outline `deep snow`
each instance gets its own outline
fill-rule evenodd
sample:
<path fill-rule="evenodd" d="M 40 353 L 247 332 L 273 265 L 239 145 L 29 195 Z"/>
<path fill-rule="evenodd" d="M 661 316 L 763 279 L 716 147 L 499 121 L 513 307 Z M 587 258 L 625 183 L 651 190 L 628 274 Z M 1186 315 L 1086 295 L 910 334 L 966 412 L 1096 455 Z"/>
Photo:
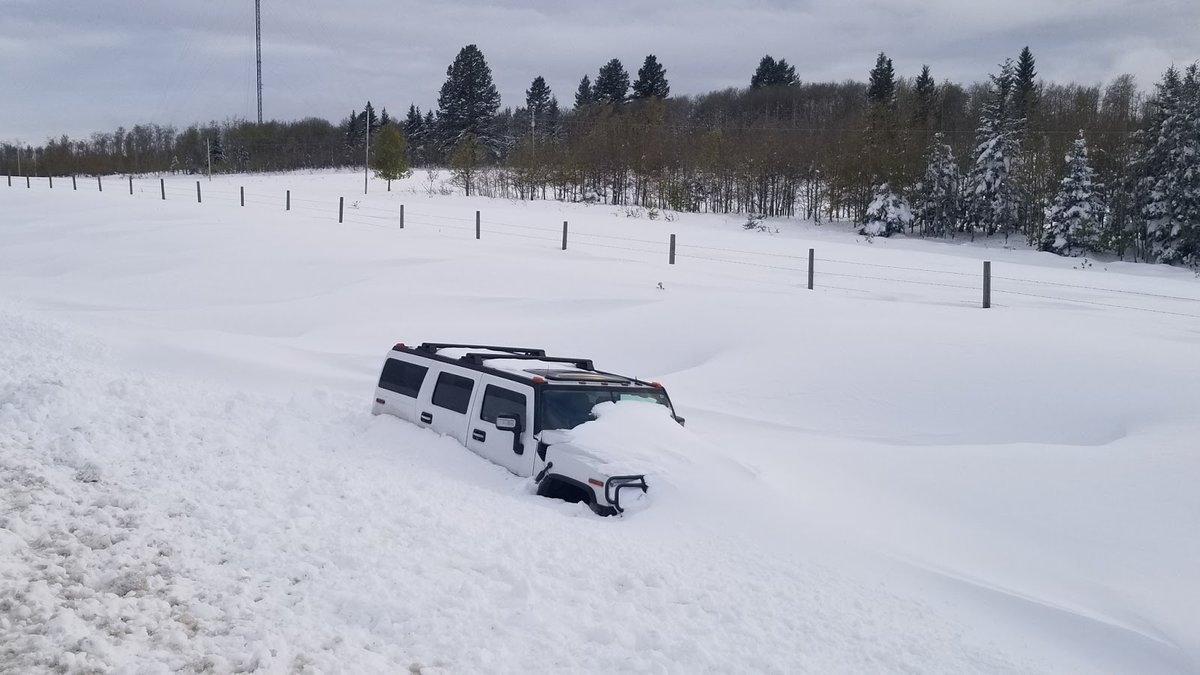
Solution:
<path fill-rule="evenodd" d="M 986 243 L 857 239 L 841 227 L 778 222 L 779 234 L 743 231 L 737 218 L 685 215 L 669 222 L 627 217 L 623 208 L 426 195 L 420 177 L 361 196 L 361 174 L 214 177 L 197 205 L 193 178 L 169 178 L 164 202 L 156 180 L 108 181 L 104 189 L 0 188 L 0 670 L 348 672 L 1195 672 L 1200 670 L 1198 495 L 1200 281 L 1181 269 L 1068 259 Z M 390 344 L 425 340 L 521 344 L 594 359 L 600 367 L 664 381 L 688 427 L 657 429 L 672 445 L 653 456 L 660 479 L 645 507 L 625 518 L 598 519 L 581 507 L 537 498 L 529 485 L 442 437 L 369 412 L 374 377 Z M 980 259 L 995 260 L 995 308 L 978 309 Z M 804 288 L 808 247 L 817 248 L 817 291 Z M 679 265 L 666 265 L 666 238 L 679 234 Z M 558 251 L 561 221 L 570 220 L 570 250 Z M 347 196 L 346 223 L 337 224 L 337 196 Z M 482 240 L 474 241 L 474 210 L 482 210 Z"/>

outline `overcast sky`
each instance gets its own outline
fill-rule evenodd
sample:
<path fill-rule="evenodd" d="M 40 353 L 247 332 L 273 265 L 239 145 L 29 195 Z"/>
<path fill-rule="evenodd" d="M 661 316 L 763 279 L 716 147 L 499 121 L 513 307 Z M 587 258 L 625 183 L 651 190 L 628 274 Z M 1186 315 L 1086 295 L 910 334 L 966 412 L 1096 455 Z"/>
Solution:
<path fill-rule="evenodd" d="M 612 58 L 619 58 L 633 75 L 647 54 L 654 53 L 666 69 L 673 94 L 693 94 L 746 84 L 763 54 L 789 60 L 804 81 L 864 79 L 880 50 L 892 57 L 898 76 L 913 76 L 927 63 L 937 80 L 978 81 L 1028 44 L 1044 80 L 1097 84 L 1128 71 L 1148 90 L 1168 66 L 1200 60 L 1200 0 L 704 0 L 577 2 L 570 0 L 445 0 L 415 3 L 402 0 L 262 0 L 264 118 L 289 119 L 316 116 L 338 121 L 368 100 L 400 116 L 412 102 L 424 109 L 434 104 L 448 64 L 464 44 L 477 43 L 489 62 L 505 106 L 519 106 L 531 79 L 542 74 L 566 108 L 580 79 Z M 50 135 L 82 135 L 147 121 L 184 127 L 194 121 L 255 118 L 254 0 L 79 0 L 0 0 L 0 141 L 42 142 Z"/>

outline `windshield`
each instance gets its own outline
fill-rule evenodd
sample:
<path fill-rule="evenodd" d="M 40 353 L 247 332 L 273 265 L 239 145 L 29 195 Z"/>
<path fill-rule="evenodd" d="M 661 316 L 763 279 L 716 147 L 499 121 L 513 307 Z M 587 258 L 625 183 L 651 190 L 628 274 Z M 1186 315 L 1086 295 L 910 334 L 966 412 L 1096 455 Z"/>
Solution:
<path fill-rule="evenodd" d="M 625 401 L 638 401 L 656 403 L 671 409 L 669 399 L 663 389 L 620 389 L 598 388 L 576 389 L 548 389 L 543 391 L 542 404 L 542 429 L 569 430 L 592 419 L 592 410 L 598 403 Z"/>

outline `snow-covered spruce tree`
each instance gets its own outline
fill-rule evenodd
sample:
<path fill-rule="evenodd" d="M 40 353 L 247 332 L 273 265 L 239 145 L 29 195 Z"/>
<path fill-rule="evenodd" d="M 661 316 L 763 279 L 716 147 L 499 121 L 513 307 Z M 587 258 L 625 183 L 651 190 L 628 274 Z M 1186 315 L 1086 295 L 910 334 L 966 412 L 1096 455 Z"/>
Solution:
<path fill-rule="evenodd" d="M 504 140 L 494 127 L 493 123 L 500 104 L 500 96 L 493 82 L 491 71 L 482 53 L 475 44 L 463 47 L 447 70 L 447 78 L 439 93 L 437 118 L 442 136 L 441 140 L 448 152 L 469 138 L 493 155 L 497 155 L 504 144 Z"/>
<path fill-rule="evenodd" d="M 879 236 L 887 237 L 893 234 L 904 231 L 913 220 L 913 215 L 910 207 L 902 196 L 891 190 L 888 184 L 882 183 L 876 187 L 873 198 L 866 211 L 859 233 L 870 237 Z"/>
<path fill-rule="evenodd" d="M 1088 148 L 1081 129 L 1079 137 L 1066 157 L 1066 173 L 1051 207 L 1046 210 L 1047 225 L 1042 238 L 1041 249 L 1063 255 L 1071 255 L 1090 250 L 1097 250 L 1102 230 L 1105 206 L 1088 157 Z"/>
<path fill-rule="evenodd" d="M 973 164 L 967 179 L 965 192 L 967 224 L 972 231 L 992 235 L 1002 231 L 1007 239 L 1018 220 L 1019 192 L 1013 178 L 1020 149 L 1017 126 L 1010 114 L 1011 97 L 1013 86 L 1013 67 L 1010 59 L 1003 64 L 999 75 L 991 76 L 990 97 L 983 109 L 977 135 Z"/>
<path fill-rule="evenodd" d="M 1138 228 L 1148 258 L 1171 264 L 1200 264 L 1200 162 L 1200 72 L 1194 63 L 1181 75 L 1173 68 L 1169 69 L 1158 86 L 1149 128 L 1144 135 L 1144 148 L 1138 161 L 1140 210 Z"/>
<path fill-rule="evenodd" d="M 914 189 L 915 223 L 921 228 L 922 235 L 944 237 L 957 231 L 961 214 L 961 176 L 951 148 L 945 141 L 942 133 L 936 133 L 927 151 L 927 161 L 924 176 Z"/>
<path fill-rule="evenodd" d="M 214 135 L 209 142 L 209 160 L 212 165 L 217 165 L 225 161 L 226 158 L 224 149 L 219 135 Z"/>

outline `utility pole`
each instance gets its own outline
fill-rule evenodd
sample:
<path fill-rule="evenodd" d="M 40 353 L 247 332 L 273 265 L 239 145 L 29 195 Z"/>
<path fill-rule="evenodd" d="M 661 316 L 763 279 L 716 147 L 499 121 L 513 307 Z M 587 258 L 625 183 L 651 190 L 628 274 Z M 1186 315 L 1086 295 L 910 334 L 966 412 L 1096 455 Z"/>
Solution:
<path fill-rule="evenodd" d="M 370 124 L 369 113 L 371 109 L 368 108 L 363 114 L 366 131 L 366 139 L 364 155 L 364 194 L 368 193 L 369 159 L 370 133 Z"/>
<path fill-rule="evenodd" d="M 262 94 L 263 90 L 262 79 L 261 33 L 261 13 L 260 8 L 261 0 L 255 0 L 256 47 L 257 71 L 257 116 L 258 124 L 262 125 L 263 121 L 262 108 Z"/>
<path fill-rule="evenodd" d="M 211 172 L 212 156 L 211 143 L 208 137 L 205 137 L 206 145 L 207 164 L 208 172 L 208 179 L 211 183 Z"/>

